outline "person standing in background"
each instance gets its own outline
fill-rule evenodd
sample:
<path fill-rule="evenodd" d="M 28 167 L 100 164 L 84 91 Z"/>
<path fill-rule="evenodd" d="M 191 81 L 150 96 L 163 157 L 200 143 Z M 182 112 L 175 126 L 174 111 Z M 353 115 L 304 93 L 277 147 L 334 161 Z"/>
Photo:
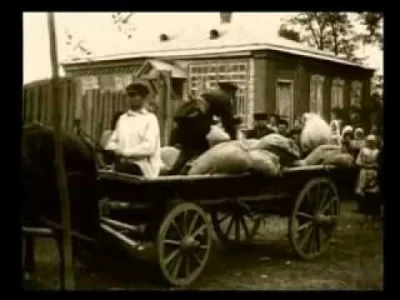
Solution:
<path fill-rule="evenodd" d="M 379 180 L 378 176 L 379 158 L 380 149 L 379 151 L 376 144 L 377 140 L 374 135 L 368 135 L 365 142 L 365 147 L 362 148 L 359 153 L 356 160 L 356 164 L 360 169 L 356 193 L 360 198 L 359 202 L 360 206 L 360 211 L 366 215 L 366 222 L 370 217 L 375 222 L 380 217 L 380 208 L 381 204 L 380 197 L 380 189 L 378 184 Z"/>
<path fill-rule="evenodd" d="M 359 151 L 364 147 L 365 141 L 365 137 L 364 130 L 361 128 L 356 128 L 354 131 L 354 139 L 350 142 L 350 146 L 352 154 L 354 158 L 357 158 Z"/>
<path fill-rule="evenodd" d="M 278 115 L 274 114 L 271 114 L 268 121 L 267 127 L 272 131 L 276 133 L 278 132 L 278 123 L 280 119 Z"/>
<path fill-rule="evenodd" d="M 277 133 L 283 136 L 287 136 L 288 134 L 288 130 L 289 124 L 286 120 L 282 120 L 282 119 L 278 121 L 277 126 Z"/>
<path fill-rule="evenodd" d="M 275 132 L 269 128 L 268 129 L 267 122 L 267 114 L 265 113 L 257 113 L 253 115 L 254 120 L 254 124 L 253 129 L 252 129 L 248 132 L 246 137 L 249 139 L 259 139 L 266 135 Z"/>

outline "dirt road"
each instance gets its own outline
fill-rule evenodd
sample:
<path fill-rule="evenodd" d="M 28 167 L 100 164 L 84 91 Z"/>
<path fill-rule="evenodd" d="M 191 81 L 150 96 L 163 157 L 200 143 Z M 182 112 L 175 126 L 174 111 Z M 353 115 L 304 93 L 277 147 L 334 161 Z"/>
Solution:
<path fill-rule="evenodd" d="M 202 290 L 218 289 L 263 290 L 308 290 L 312 289 L 359 290 L 381 290 L 383 286 L 383 267 L 382 234 L 381 230 L 372 228 L 361 229 L 360 224 L 362 217 L 355 212 L 355 203 L 342 203 L 341 219 L 335 241 L 323 257 L 311 262 L 304 262 L 296 258 L 287 238 L 287 220 L 275 217 L 270 219 L 262 231 L 262 241 L 257 241 L 254 245 L 238 248 L 226 247 L 215 241 L 214 250 L 207 267 L 198 281 L 193 284 L 189 289 Z M 122 256 L 106 258 L 99 261 L 95 270 L 79 269 L 76 275 L 76 281 L 77 289 L 92 290 L 114 289 L 119 290 L 158 289 L 162 287 L 157 279 L 157 268 L 155 264 L 145 260 L 135 260 Z M 25 285 L 25 289 L 57 289 L 58 283 L 57 255 L 55 245 L 51 240 L 39 240 L 36 250 L 37 272 L 33 281 Z"/>

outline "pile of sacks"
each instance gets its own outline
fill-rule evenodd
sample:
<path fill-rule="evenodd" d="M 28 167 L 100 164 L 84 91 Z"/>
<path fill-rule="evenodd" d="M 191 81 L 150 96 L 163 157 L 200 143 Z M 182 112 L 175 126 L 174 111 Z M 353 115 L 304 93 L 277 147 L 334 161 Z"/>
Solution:
<path fill-rule="evenodd" d="M 325 120 L 318 115 L 310 113 L 308 113 L 303 116 L 304 125 L 300 137 L 301 150 L 305 158 L 297 161 L 292 165 L 299 166 L 305 166 L 326 164 L 327 165 L 333 165 L 341 167 L 352 167 L 354 163 L 354 160 L 351 154 L 342 151 L 342 147 L 335 145 L 330 145 L 332 131 L 330 127 Z"/>
<path fill-rule="evenodd" d="M 276 177 L 280 175 L 282 168 L 290 165 L 300 158 L 300 151 L 296 144 L 292 140 L 277 134 L 270 134 L 259 140 L 254 139 L 239 141 L 229 141 L 221 143 L 213 147 L 194 161 L 188 175 L 215 174 L 239 174 L 247 172 L 259 173 L 269 177 Z"/>
<path fill-rule="evenodd" d="M 350 154 L 342 152 L 341 147 L 336 145 L 329 145 L 331 132 L 330 127 L 320 116 L 313 114 L 304 114 L 304 121 L 305 123 L 300 136 L 300 147 L 291 139 L 276 133 L 270 134 L 265 136 L 260 139 L 252 139 L 237 141 L 231 141 L 225 132 L 216 129 L 209 133 L 208 138 L 211 148 L 196 159 L 192 163 L 189 175 L 218 174 L 239 174 L 248 172 L 259 173 L 269 177 L 276 177 L 280 175 L 283 168 L 293 166 L 305 166 L 325 164 L 334 165 L 344 167 L 349 167 L 353 165 L 353 159 Z M 167 168 L 171 168 L 179 154 L 179 150 L 172 147 L 164 147 L 162 150 L 162 158 Z"/>

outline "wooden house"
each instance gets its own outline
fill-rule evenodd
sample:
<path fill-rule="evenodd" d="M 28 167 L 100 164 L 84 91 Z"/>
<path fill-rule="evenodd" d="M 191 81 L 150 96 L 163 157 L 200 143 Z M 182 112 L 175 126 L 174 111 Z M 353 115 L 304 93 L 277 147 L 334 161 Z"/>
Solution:
<path fill-rule="evenodd" d="M 86 59 L 67 61 L 63 63 L 66 74 L 77 79 L 80 87 L 80 93 L 84 94 L 86 90 L 96 88 L 103 90 L 122 90 L 135 77 L 154 79 L 163 71 L 171 74 L 171 101 L 176 104 L 187 99 L 189 93 L 198 94 L 207 89 L 215 88 L 218 82 L 231 81 L 239 87 L 236 97 L 235 106 L 236 113 L 242 115 L 246 126 L 251 127 L 253 114 L 259 112 L 276 113 L 291 123 L 303 113 L 310 111 L 319 113 L 329 121 L 331 108 L 336 106 L 347 107 L 351 105 L 362 106 L 368 101 L 370 94 L 370 83 L 374 70 L 302 44 L 273 35 L 264 34 L 262 30 L 254 31 L 230 21 L 230 13 L 221 13 L 221 24 L 212 28 L 192 28 L 188 24 L 177 36 L 161 31 L 158 36 L 149 36 L 145 33 L 136 35 L 134 45 L 129 53 L 94 57 Z M 157 95 L 157 86 L 153 87 Z"/>

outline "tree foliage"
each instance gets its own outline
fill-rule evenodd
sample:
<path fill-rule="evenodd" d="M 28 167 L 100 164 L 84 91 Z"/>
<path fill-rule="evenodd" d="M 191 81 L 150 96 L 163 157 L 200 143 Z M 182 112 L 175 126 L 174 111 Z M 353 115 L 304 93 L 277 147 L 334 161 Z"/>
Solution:
<path fill-rule="evenodd" d="M 117 26 L 117 29 L 129 39 L 133 38 L 132 37 L 132 32 L 136 29 L 132 21 L 131 22 L 133 15 L 134 17 L 134 13 L 114 13 L 111 15 L 113 23 Z"/>
<path fill-rule="evenodd" d="M 362 25 L 364 25 L 366 29 L 366 33 L 361 36 L 365 44 L 378 44 L 383 51 L 383 13 L 364 12 L 359 14 L 359 18 L 358 18 Z"/>
<path fill-rule="evenodd" d="M 354 30 L 354 26 L 347 13 L 335 12 L 326 13 L 324 12 L 307 12 L 303 13 L 299 13 L 285 22 L 282 27 L 295 32 L 297 27 L 300 40 L 305 42 L 310 46 L 322 50 L 330 51 L 336 55 L 344 55 L 349 59 L 356 59 L 354 53 L 358 48 L 358 37 Z"/>
<path fill-rule="evenodd" d="M 300 42 L 301 42 L 300 33 L 295 30 L 287 28 L 285 25 L 281 25 L 278 32 L 279 36 L 293 41 Z"/>
<path fill-rule="evenodd" d="M 90 57 L 92 54 L 92 52 L 87 45 L 85 40 L 80 40 L 76 39 L 68 30 L 65 32 L 66 36 L 66 44 L 70 49 L 70 54 L 73 58 Z"/>

